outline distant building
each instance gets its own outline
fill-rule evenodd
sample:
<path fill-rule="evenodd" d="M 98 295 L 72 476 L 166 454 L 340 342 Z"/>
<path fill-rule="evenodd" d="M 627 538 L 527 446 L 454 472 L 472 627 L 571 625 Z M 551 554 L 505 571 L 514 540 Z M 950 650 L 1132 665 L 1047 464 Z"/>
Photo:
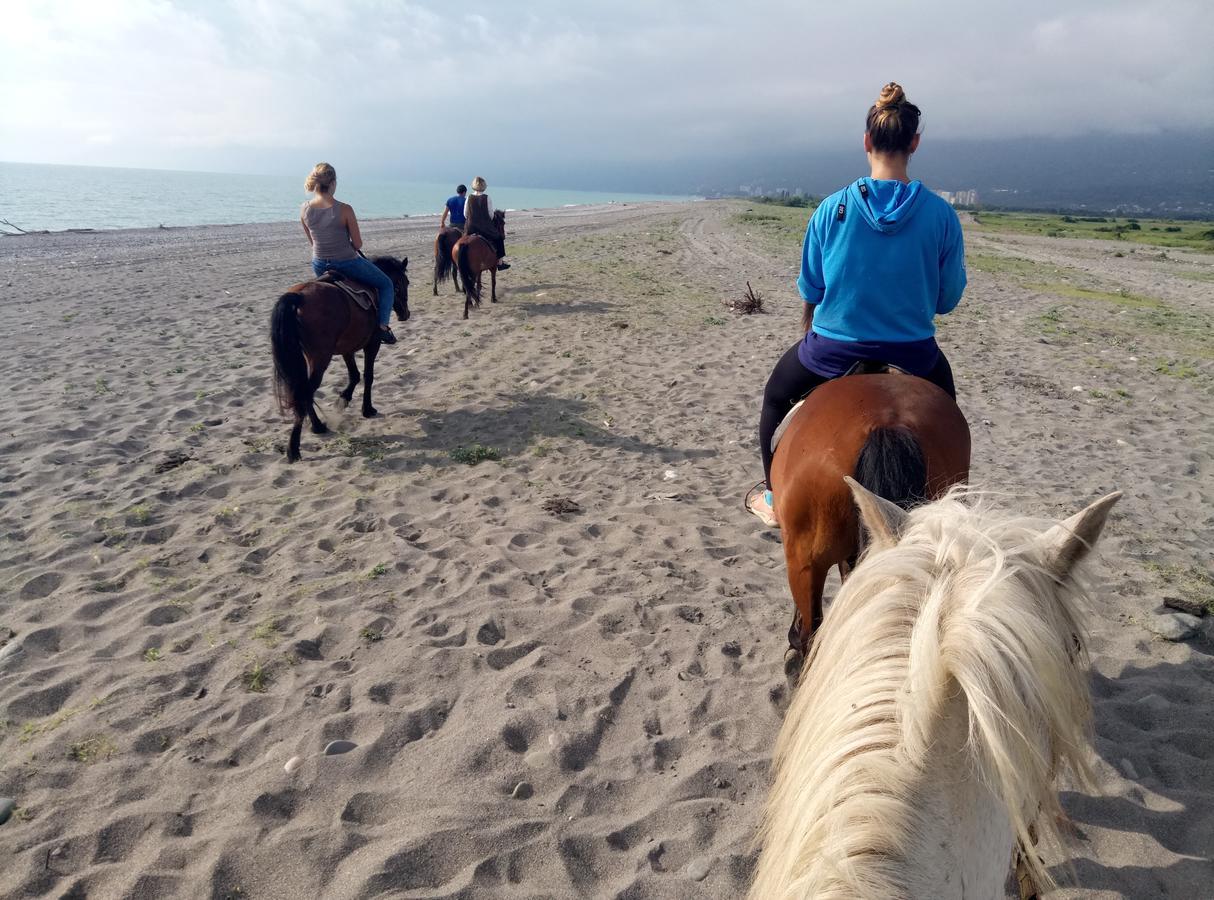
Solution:
<path fill-rule="evenodd" d="M 970 189 L 955 192 L 951 191 L 936 191 L 939 195 L 954 207 L 972 207 L 978 205 L 978 195 L 976 190 Z"/>

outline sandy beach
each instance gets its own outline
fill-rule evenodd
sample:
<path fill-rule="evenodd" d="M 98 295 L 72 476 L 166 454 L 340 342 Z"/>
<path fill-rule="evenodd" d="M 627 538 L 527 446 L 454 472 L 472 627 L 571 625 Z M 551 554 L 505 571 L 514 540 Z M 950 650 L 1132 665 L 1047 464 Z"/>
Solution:
<path fill-rule="evenodd" d="M 374 420 L 332 402 L 346 381 L 340 362 L 328 371 L 320 408 L 333 433 L 303 436 L 302 462 L 288 466 L 281 453 L 289 428 L 273 401 L 267 320 L 277 296 L 312 273 L 299 223 L 0 238 L 0 762 L 0 795 L 16 804 L 0 831 L 0 896 L 96 898 L 736 898 L 746 892 L 773 744 L 788 697 L 782 661 L 791 609 L 779 539 L 743 510 L 742 496 L 761 476 L 755 436 L 761 390 L 774 361 L 798 336 L 796 215 L 735 201 L 570 208 L 509 214 L 511 269 L 468 322 L 449 283 L 431 295 L 433 218 L 364 222 L 367 252 L 409 255 L 412 317 L 378 359 Z M 999 235 L 967 223 L 970 289 L 940 329 L 974 438 L 973 479 L 1028 515 L 1065 516 L 1111 490 L 1124 490 L 1102 548 L 1092 635 L 1098 789 L 1063 797 L 1075 827 L 1071 898 L 1207 898 L 1214 892 L 1214 635 L 1209 616 L 1183 641 L 1157 634 L 1186 624 L 1161 606 L 1165 597 L 1214 600 L 1214 256 L 1118 242 Z M 724 307 L 750 283 L 767 301 L 764 315 L 736 316 Z M 349 752 L 324 755 L 333 741 L 354 742 Z"/>

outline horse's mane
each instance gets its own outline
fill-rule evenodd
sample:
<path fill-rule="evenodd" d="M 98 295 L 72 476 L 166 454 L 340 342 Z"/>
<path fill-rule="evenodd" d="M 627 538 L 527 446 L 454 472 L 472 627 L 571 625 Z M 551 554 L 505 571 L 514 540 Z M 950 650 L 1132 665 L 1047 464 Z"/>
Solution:
<path fill-rule="evenodd" d="M 405 271 L 405 267 L 402 261 L 402 259 L 390 256 L 376 256 L 371 259 L 371 262 L 395 280 Z"/>
<path fill-rule="evenodd" d="M 1048 526 L 1038 521 L 997 516 L 988 499 L 955 488 L 946 498 L 911 512 L 896 546 L 863 560 L 832 603 L 808 660 L 775 750 L 776 778 L 761 834 L 765 849 L 751 897 L 882 898 L 900 897 L 905 889 L 892 879 L 919 828 L 910 794 L 932 750 L 933 732 L 959 689 L 968 709 L 968 751 L 974 770 L 1006 806 L 1013 829 L 1024 846 L 1031 846 L 1030 823 L 1045 841 L 1060 841 L 1054 813 L 1060 812 L 1053 779 L 1068 767 L 1083 781 L 1090 775 L 1085 747 L 1091 715 L 1079 618 L 1084 589 L 1073 577 L 1060 584 L 1045 568 L 1040 536 Z M 1043 886 L 1054 883 L 1032 851 L 1025 860 Z"/>

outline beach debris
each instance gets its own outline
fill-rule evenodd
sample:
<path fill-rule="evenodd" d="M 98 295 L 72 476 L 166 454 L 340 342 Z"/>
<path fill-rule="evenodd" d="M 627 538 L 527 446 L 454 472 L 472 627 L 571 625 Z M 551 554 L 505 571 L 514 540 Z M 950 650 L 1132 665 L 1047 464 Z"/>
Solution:
<path fill-rule="evenodd" d="M 725 301 L 725 306 L 733 312 L 742 315 L 749 315 L 763 312 L 763 299 L 761 295 L 755 292 L 749 281 L 746 282 L 747 290 L 740 298 L 729 299 Z"/>
<path fill-rule="evenodd" d="M 0 797 L 0 826 L 7 822 L 16 806 L 16 802 L 12 798 Z"/>
<path fill-rule="evenodd" d="M 528 782 L 524 781 L 520 781 L 513 789 L 510 796 L 514 799 L 525 800 L 529 799 L 533 796 L 534 792 L 533 786 Z"/>
<path fill-rule="evenodd" d="M 328 743 L 323 750 L 323 755 L 330 756 L 343 754 L 351 751 L 357 748 L 357 744 L 348 740 L 336 740 Z"/>
<path fill-rule="evenodd" d="M 541 508 L 545 511 L 556 516 L 579 513 L 582 511 L 581 506 L 571 499 L 566 497 L 556 497 L 545 501 L 541 504 Z"/>
<path fill-rule="evenodd" d="M 303 761 L 301 757 L 297 756 L 293 756 L 284 764 L 284 769 L 287 774 L 291 774 L 301 766 Z"/>
<path fill-rule="evenodd" d="M 1195 617 L 1200 618 L 1204 617 L 1207 612 L 1205 605 L 1201 602 L 1180 597 L 1170 596 L 1163 597 L 1164 606 Z"/>
<path fill-rule="evenodd" d="M 724 644 L 721 649 L 722 654 L 728 657 L 736 658 L 741 656 L 742 652 L 740 644 L 736 641 L 729 641 Z"/>
<path fill-rule="evenodd" d="M 688 864 L 686 871 L 687 877 L 694 881 L 701 881 L 706 878 L 712 866 L 714 860 L 707 857 L 697 857 Z"/>
<path fill-rule="evenodd" d="M 678 474 L 673 470 L 667 469 L 663 474 L 663 481 L 673 481 L 678 478 Z"/>
<path fill-rule="evenodd" d="M 1160 637 L 1171 642 L 1178 642 L 1187 640 L 1195 635 L 1201 626 L 1201 619 L 1195 616 L 1180 612 L 1174 612 L 1154 615 L 1145 622 L 1147 628 Z"/>

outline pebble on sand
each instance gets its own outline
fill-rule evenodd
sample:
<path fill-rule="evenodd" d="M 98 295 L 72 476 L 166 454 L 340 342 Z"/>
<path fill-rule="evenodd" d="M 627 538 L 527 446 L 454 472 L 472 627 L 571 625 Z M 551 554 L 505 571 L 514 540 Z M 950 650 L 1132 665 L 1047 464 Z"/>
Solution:
<path fill-rule="evenodd" d="M 335 740 L 326 745 L 323 751 L 323 755 L 337 755 L 346 753 L 357 748 L 357 744 L 348 740 Z"/>
<path fill-rule="evenodd" d="M 16 802 L 13 799 L 5 797 L 0 797 L 0 826 L 7 822 L 16 806 Z"/>
<path fill-rule="evenodd" d="M 524 800 L 531 798 L 534 793 L 533 787 L 529 782 L 521 781 L 516 785 L 510 796 L 515 799 Z"/>
<path fill-rule="evenodd" d="M 698 857 L 690 862 L 687 867 L 686 873 L 689 878 L 695 881 L 701 881 L 708 875 L 713 863 L 713 859 L 706 857 Z"/>
<path fill-rule="evenodd" d="M 298 756 L 293 756 L 288 760 L 284 766 L 285 772 L 289 774 L 292 773 L 302 765 L 302 758 Z"/>
<path fill-rule="evenodd" d="M 1194 636 L 1201 626 L 1201 620 L 1194 616 L 1184 613 L 1175 612 L 1155 615 L 1146 621 L 1146 626 L 1149 630 L 1168 641 L 1177 642 L 1186 640 Z"/>

